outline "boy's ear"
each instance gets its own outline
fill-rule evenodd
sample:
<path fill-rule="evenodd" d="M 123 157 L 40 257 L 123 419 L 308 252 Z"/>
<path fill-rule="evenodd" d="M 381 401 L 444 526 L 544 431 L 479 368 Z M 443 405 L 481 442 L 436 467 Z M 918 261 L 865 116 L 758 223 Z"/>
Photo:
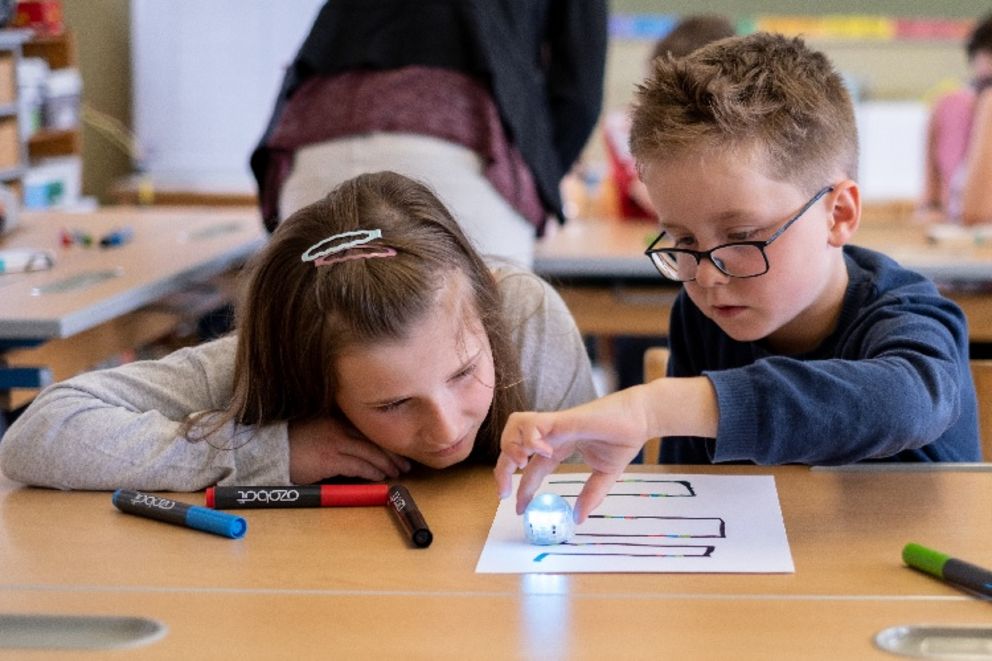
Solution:
<path fill-rule="evenodd" d="M 861 203 L 860 192 L 857 182 L 848 179 L 836 184 L 833 192 L 829 197 L 833 202 L 830 219 L 829 234 L 829 242 L 831 246 L 840 247 L 848 243 L 860 224 L 861 214 Z"/>

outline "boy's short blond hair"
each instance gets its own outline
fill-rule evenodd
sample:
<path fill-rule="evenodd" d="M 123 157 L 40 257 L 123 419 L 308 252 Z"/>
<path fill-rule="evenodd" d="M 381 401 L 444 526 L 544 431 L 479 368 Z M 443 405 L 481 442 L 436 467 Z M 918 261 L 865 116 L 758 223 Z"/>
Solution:
<path fill-rule="evenodd" d="M 809 49 L 802 40 L 764 32 L 746 36 L 726 39 L 705 46 L 682 58 L 662 57 L 654 60 L 652 74 L 638 88 L 632 118 L 630 147 L 640 169 L 653 162 L 695 154 L 732 153 L 745 157 L 763 155 L 767 175 L 810 192 L 832 182 L 838 171 L 848 178 L 857 177 L 857 131 L 851 99 L 840 77 L 824 54 Z"/>

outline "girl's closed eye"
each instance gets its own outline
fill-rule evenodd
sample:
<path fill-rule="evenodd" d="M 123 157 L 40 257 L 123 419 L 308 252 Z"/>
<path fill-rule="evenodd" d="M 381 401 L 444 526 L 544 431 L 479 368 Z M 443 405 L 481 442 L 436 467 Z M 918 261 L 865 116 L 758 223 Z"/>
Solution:
<path fill-rule="evenodd" d="M 375 410 L 386 413 L 397 410 L 410 400 L 408 399 L 401 399 L 395 401 L 383 403 L 375 406 Z"/>
<path fill-rule="evenodd" d="M 452 378 L 452 380 L 459 380 L 469 376 L 474 375 L 477 370 L 478 362 L 476 361 L 464 367 L 455 374 Z"/>

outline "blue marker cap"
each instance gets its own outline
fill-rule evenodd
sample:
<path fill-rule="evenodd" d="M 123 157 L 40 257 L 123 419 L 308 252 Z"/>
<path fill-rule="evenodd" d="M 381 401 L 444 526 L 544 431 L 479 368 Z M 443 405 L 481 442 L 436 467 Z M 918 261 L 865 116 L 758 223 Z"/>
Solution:
<path fill-rule="evenodd" d="M 247 523 L 242 517 L 202 507 L 193 506 L 187 513 L 186 522 L 189 527 L 237 539 L 243 537 L 247 529 Z"/>

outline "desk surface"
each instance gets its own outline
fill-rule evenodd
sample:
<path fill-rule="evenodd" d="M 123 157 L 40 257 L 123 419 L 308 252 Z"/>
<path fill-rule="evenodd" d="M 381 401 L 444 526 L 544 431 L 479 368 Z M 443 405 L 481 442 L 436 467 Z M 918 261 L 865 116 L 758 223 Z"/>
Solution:
<path fill-rule="evenodd" d="M 992 474 L 971 472 L 894 473 L 812 472 L 802 467 L 648 467 L 671 473 L 774 474 L 796 569 L 795 574 L 763 575 L 693 574 L 476 574 L 474 570 L 497 505 L 489 469 L 459 469 L 406 481 L 436 536 L 433 546 L 422 550 L 409 548 L 386 509 L 242 510 L 250 525 L 245 538 L 235 541 L 123 514 L 112 508 L 109 493 L 68 493 L 20 487 L 0 477 L 0 595 L 6 612 L 140 616 L 164 622 L 170 631 L 164 639 L 135 651 L 139 658 L 220 658 L 328 657 L 346 651 L 351 657 L 596 658 L 750 658 L 893 659 L 873 647 L 872 638 L 881 629 L 900 624 L 989 625 L 992 606 L 901 565 L 900 552 L 906 541 L 917 541 L 981 565 L 992 566 Z M 202 493 L 176 496 L 190 503 L 202 502 Z"/>
<path fill-rule="evenodd" d="M 23 213 L 20 226 L 0 241 L 0 247 L 49 250 L 57 258 L 52 270 L 29 273 L 0 275 L 0 339 L 45 340 L 70 336 L 140 307 L 228 269 L 256 251 L 265 241 L 265 232 L 256 210 L 247 208 L 221 210 L 201 208 L 151 209 L 115 207 L 84 214 L 47 212 Z M 72 246 L 65 249 L 60 243 L 60 230 L 81 230 L 97 240 L 109 231 L 124 227 L 133 229 L 133 239 L 120 247 L 108 248 Z"/>

